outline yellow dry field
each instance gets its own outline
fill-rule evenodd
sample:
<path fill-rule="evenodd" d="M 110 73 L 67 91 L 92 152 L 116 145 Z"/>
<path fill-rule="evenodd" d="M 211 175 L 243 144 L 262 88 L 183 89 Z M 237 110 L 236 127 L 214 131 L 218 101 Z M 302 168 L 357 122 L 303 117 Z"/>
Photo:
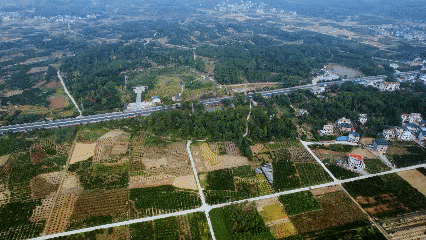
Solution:
<path fill-rule="evenodd" d="M 364 157 L 365 158 L 376 158 L 373 154 L 366 149 L 358 148 L 354 149 L 349 153 L 353 154 L 360 155 Z"/>
<path fill-rule="evenodd" d="M 4 155 L 0 157 L 0 166 L 4 166 L 7 162 L 10 156 L 10 154 L 6 155 Z"/>
<path fill-rule="evenodd" d="M 372 144 L 372 143 L 374 139 L 375 138 L 369 138 L 363 137 L 361 138 L 360 139 L 360 144 L 365 145 Z"/>
<path fill-rule="evenodd" d="M 400 172 L 397 173 L 397 174 L 409 183 L 421 193 L 426 196 L 426 176 L 425 176 L 420 172 L 419 171 L 414 169 L 415 170 L 411 170 Z"/>
<path fill-rule="evenodd" d="M 71 164 L 88 159 L 90 157 L 94 156 L 95 146 L 96 146 L 95 143 L 91 144 L 77 143 L 74 149 L 70 163 Z"/>
<path fill-rule="evenodd" d="M 288 217 L 282 205 L 280 204 L 273 204 L 275 205 L 265 206 L 263 209 L 263 211 L 258 212 L 265 222 L 266 223 L 273 222 L 278 220 L 282 220 L 288 218 Z"/>
<path fill-rule="evenodd" d="M 172 186 L 179 188 L 187 189 L 198 190 L 194 175 L 190 174 L 192 175 L 180 176 L 182 177 L 176 177 L 173 182 Z"/>

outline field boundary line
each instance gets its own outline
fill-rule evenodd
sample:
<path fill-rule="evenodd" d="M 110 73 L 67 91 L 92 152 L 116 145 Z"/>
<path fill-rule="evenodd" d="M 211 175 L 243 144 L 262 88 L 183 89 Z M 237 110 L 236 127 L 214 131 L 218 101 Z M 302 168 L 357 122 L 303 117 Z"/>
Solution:
<path fill-rule="evenodd" d="M 314 158 L 323 168 L 332 178 L 334 182 L 338 182 L 339 181 L 324 164 L 312 151 L 308 146 L 307 142 L 300 140 L 300 141 L 305 148 Z"/>

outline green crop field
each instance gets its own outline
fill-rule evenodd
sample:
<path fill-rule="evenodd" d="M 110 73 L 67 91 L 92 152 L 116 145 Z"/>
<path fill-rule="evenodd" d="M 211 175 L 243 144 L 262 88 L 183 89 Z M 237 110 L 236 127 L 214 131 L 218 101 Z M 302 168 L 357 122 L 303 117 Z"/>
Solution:
<path fill-rule="evenodd" d="M 289 215 L 295 215 L 307 212 L 309 212 L 322 209 L 320 204 L 315 198 L 310 191 L 303 191 L 305 192 L 301 192 L 290 194 L 278 196 L 280 201 L 284 206 L 286 211 Z"/>

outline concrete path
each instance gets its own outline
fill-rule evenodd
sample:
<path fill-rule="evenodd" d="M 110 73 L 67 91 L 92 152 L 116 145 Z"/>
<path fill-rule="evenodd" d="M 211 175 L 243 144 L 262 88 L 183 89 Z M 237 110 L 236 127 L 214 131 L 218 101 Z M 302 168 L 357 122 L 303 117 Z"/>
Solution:
<path fill-rule="evenodd" d="M 330 176 L 333 180 L 334 181 L 338 181 L 338 179 L 334 177 L 334 175 L 329 171 L 321 160 L 312 152 L 308 146 L 311 143 L 307 142 L 300 140 L 303 145 L 305 148 L 313 157 L 323 168 Z"/>
<path fill-rule="evenodd" d="M 67 89 L 62 77 L 59 70 L 57 72 L 58 78 L 60 79 L 62 86 L 63 84 L 64 90 L 77 109 L 79 113 L 79 116 L 82 116 L 82 113 L 73 97 L 72 96 Z"/>

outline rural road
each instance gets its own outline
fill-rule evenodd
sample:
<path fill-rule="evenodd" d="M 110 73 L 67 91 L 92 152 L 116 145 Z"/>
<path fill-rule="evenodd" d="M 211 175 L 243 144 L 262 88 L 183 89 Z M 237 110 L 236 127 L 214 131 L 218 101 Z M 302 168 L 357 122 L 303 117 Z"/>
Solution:
<path fill-rule="evenodd" d="M 67 89 L 62 77 L 59 70 L 57 72 L 58 78 L 60 79 L 62 86 L 63 84 L 64 90 L 73 103 L 77 109 L 79 113 L 79 116 L 82 116 L 82 113 L 73 97 L 72 96 L 69 92 L 68 89 Z"/>

